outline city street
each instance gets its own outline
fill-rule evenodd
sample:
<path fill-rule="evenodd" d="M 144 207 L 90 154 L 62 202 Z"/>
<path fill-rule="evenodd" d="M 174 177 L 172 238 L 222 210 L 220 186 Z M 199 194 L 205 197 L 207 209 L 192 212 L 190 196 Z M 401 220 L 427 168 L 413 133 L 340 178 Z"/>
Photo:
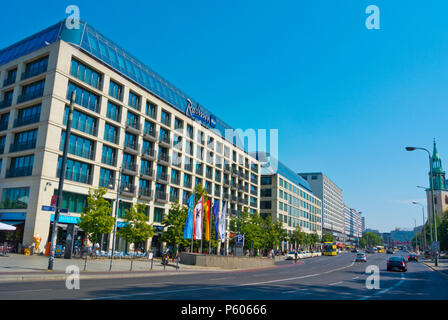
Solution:
<path fill-rule="evenodd" d="M 110 299 L 118 300 L 127 299 L 135 300 L 158 299 L 200 300 L 205 299 L 230 300 L 266 299 L 270 300 L 281 299 L 299 300 L 301 299 L 360 300 L 421 299 L 448 299 L 448 278 L 420 263 L 410 262 L 406 273 L 386 271 L 386 261 L 390 254 L 372 254 L 367 256 L 367 263 L 354 263 L 354 253 L 343 253 L 336 256 L 326 256 L 303 260 L 296 264 L 292 261 L 280 261 L 275 267 L 258 270 L 212 272 L 200 274 L 159 275 L 151 277 L 120 279 L 81 280 L 79 290 L 66 290 L 65 281 L 51 281 L 4 283 L 0 284 L 0 299 L 97 299 L 101 300 Z M 370 274 L 365 273 L 367 265 L 377 265 L 380 270 L 380 289 L 366 289 L 366 279 Z"/>

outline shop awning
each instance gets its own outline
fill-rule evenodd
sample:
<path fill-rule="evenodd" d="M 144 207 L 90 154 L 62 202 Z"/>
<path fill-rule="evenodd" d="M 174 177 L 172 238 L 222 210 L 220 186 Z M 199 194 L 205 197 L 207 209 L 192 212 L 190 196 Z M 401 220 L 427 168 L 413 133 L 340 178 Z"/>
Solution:
<path fill-rule="evenodd" d="M 9 224 L 3 223 L 0 222 L 0 231 L 12 231 L 16 230 L 16 227 L 13 226 Z"/>

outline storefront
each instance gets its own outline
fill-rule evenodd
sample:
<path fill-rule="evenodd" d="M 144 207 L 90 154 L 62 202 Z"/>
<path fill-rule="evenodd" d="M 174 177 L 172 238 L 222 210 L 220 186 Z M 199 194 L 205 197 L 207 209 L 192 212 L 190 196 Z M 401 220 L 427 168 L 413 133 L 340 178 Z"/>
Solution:
<path fill-rule="evenodd" d="M 9 248 L 11 246 L 11 252 L 16 253 L 20 253 L 22 248 L 26 213 L 24 212 L 9 212 L 7 213 L 0 213 L 0 222 L 7 224 L 12 225 L 16 227 L 16 231 L 0 232 L 0 243 L 2 244 L 6 242 Z"/>
<path fill-rule="evenodd" d="M 76 255 L 80 255 L 82 241 L 85 237 L 85 232 L 77 225 L 80 219 L 79 217 L 64 215 L 60 214 L 56 228 L 57 235 L 56 238 L 56 255 L 62 255 L 64 252 L 67 239 L 68 232 L 72 229 L 74 234 L 71 235 L 73 239 L 72 253 Z M 52 214 L 50 219 L 49 234 L 46 244 L 51 242 L 52 235 L 52 231 L 54 220 L 54 214 Z"/>

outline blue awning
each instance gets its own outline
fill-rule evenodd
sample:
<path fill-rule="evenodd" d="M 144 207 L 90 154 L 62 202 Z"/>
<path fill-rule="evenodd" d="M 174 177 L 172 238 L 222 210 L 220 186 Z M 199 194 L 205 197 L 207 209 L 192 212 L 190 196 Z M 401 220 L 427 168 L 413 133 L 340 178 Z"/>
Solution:
<path fill-rule="evenodd" d="M 0 214 L 0 221 L 10 220 L 19 221 L 24 221 L 26 218 L 26 213 L 24 212 L 3 212 L 1 213 Z"/>

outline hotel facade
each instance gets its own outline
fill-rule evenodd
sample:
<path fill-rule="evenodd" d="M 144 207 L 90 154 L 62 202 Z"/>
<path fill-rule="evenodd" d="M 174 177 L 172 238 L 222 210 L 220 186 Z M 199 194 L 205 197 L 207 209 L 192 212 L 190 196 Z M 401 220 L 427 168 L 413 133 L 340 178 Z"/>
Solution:
<path fill-rule="evenodd" d="M 58 222 L 61 234 L 70 222 L 76 225 L 85 206 L 89 188 L 107 188 L 105 198 L 111 201 L 114 214 L 118 191 L 120 201 L 117 227 L 123 226 L 123 214 L 133 203 L 140 202 L 147 204 L 148 222 L 154 225 L 157 234 L 142 246 L 158 253 L 163 247 L 159 237 L 163 231 L 162 220 L 174 201 L 186 204 L 196 185 L 201 184 L 213 200 L 228 201 L 230 214 L 236 214 L 246 208 L 252 212 L 259 211 L 260 181 L 260 166 L 258 160 L 243 150 L 232 137 L 231 142 L 224 138 L 224 132 L 231 127 L 179 90 L 87 23 L 81 22 L 79 29 L 68 29 L 63 21 L 0 51 L 0 221 L 17 226 L 15 241 L 27 246 L 32 244 L 34 235 L 39 234 L 42 239 L 39 251 L 43 251 L 49 239 L 50 226 L 54 219 L 54 212 L 43 210 L 43 206 L 50 206 L 52 198 L 57 192 L 71 93 L 76 92 L 65 179 L 62 206 L 65 210 Z M 102 250 L 111 250 L 111 235 L 104 235 L 101 245 Z M 116 250 L 125 250 L 128 245 L 118 238 Z M 119 178 L 121 187 L 117 191 Z"/>

